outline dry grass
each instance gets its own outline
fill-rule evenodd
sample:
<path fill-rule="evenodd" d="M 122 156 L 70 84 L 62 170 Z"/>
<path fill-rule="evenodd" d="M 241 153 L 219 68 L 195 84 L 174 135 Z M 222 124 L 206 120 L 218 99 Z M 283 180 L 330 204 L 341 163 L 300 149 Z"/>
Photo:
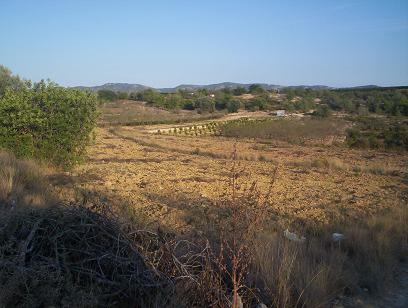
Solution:
<path fill-rule="evenodd" d="M 310 307 L 326 306 L 335 294 L 341 294 L 345 285 L 343 268 L 345 263 L 345 256 L 334 247 L 326 248 L 320 240 L 313 240 L 305 244 L 293 243 L 275 233 L 276 234 L 261 234 L 257 241 L 255 266 L 257 282 L 262 289 L 263 301 L 272 307 L 299 307 L 303 306 Z"/>
<path fill-rule="evenodd" d="M 89 199 L 66 205 L 52 203 L 53 207 L 41 208 L 28 206 L 22 198 L 15 199 L 25 205 L 11 210 L 6 201 L 0 221 L 0 264 L 4 265 L 0 271 L 0 304 L 4 306 L 85 306 L 190 307 L 223 307 L 236 306 L 241 299 L 246 306 L 253 306 L 262 301 L 271 307 L 319 307 L 328 305 L 337 295 L 358 293 L 360 289 L 367 288 L 369 292 L 379 293 L 392 284 L 394 272 L 401 261 L 408 261 L 408 210 L 406 206 L 392 209 L 364 220 L 342 221 L 317 228 L 302 227 L 298 225 L 286 225 L 271 213 L 268 204 L 274 190 L 262 197 L 255 183 L 245 185 L 245 178 L 240 175 L 246 172 L 233 163 L 230 177 L 230 190 L 213 220 L 215 226 L 210 233 L 197 237 L 196 233 L 183 236 L 162 231 L 140 230 L 135 218 L 124 212 L 113 213 L 104 198 Z M 19 174 L 26 174 L 29 162 L 21 162 L 4 153 L 1 166 L 3 174 L 16 174 L 8 170 L 17 170 Z M 288 227 L 307 237 L 306 243 L 292 242 L 285 238 L 282 230 Z M 342 232 L 346 238 L 339 244 L 331 240 L 331 232 Z M 19 183 L 39 182 L 37 177 L 23 176 Z M 45 178 L 37 190 L 47 186 Z M 32 174 L 38 174 L 32 164 Z M 175 198 L 172 203 L 181 202 Z M 20 188 L 17 193 L 25 193 Z M 9 169 L 4 166 L 15 166 Z"/>
<path fill-rule="evenodd" d="M 223 136 L 239 138 L 248 138 L 269 139 L 277 141 L 281 141 L 293 144 L 302 144 L 311 143 L 328 144 L 335 143 L 338 138 L 342 136 L 347 125 L 345 121 L 337 119 L 303 119 L 299 120 L 291 119 L 265 119 L 263 120 L 240 120 L 227 122 L 219 128 Z"/>
<path fill-rule="evenodd" d="M 301 167 L 307 169 L 314 168 L 319 169 L 336 170 L 351 171 L 357 173 L 367 173 L 376 175 L 399 176 L 404 176 L 404 171 L 400 169 L 391 168 L 385 164 L 366 165 L 350 164 L 346 163 L 340 159 L 335 157 L 325 157 L 323 158 L 318 158 L 311 160 L 297 160 L 289 161 L 287 165 L 292 166 Z"/>
<path fill-rule="evenodd" d="M 289 241 L 276 232 L 261 234 L 258 239 L 255 264 L 257 281 L 263 289 L 263 301 L 274 307 L 326 307 L 335 296 L 345 294 L 359 294 L 362 289 L 367 289 L 370 294 L 380 294 L 394 283 L 393 278 L 401 262 L 408 262 L 408 208 L 404 207 L 390 211 L 381 215 L 369 218 L 365 221 L 344 223 L 338 226 L 328 226 L 320 230 L 320 234 L 308 233 L 307 229 L 302 231 L 307 235 L 307 242 L 301 244 Z M 340 243 L 333 242 L 330 237 L 331 233 L 340 231 L 345 235 L 345 239 Z"/>
<path fill-rule="evenodd" d="M 37 167 L 35 162 L 26 160 L 18 160 L 12 155 L 5 152 L 0 152 L 0 203 L 13 208 L 17 206 L 43 206 L 49 203 L 52 198 L 47 184 L 44 180 L 44 173 Z M 44 165 L 42 168 L 46 168 Z"/>

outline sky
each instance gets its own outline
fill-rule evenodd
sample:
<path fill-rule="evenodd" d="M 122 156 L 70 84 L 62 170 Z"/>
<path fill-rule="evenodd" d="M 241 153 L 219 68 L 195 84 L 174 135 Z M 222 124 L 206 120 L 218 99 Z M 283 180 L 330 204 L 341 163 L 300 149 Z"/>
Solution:
<path fill-rule="evenodd" d="M 266 83 L 284 85 L 315 85 L 319 84 L 340 87 L 373 84 L 385 86 L 408 85 L 408 0 L 402 0 L 249 0 L 245 1 L 213 0 L 202 1 L 192 0 L 145 1 L 39 0 L 0 0 L 0 62 L 22 77 L 35 81 L 48 78 L 64 86 L 88 86 L 114 82 L 138 83 L 155 87 L 171 87 L 181 84 L 208 84 L 226 81 L 248 83 Z"/>

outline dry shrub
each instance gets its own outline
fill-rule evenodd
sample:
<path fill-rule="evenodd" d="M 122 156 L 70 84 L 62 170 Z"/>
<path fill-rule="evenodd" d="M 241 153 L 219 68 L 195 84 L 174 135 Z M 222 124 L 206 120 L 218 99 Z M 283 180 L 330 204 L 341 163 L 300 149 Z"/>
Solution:
<path fill-rule="evenodd" d="M 323 307 L 328 305 L 336 296 L 346 294 L 359 294 L 363 288 L 374 294 L 380 294 L 393 285 L 395 275 L 401 262 L 408 262 L 408 211 L 407 207 L 392 209 L 383 215 L 372 217 L 360 222 L 354 221 L 335 226 L 327 226 L 322 228 L 319 233 L 303 232 L 308 236 L 305 243 L 292 242 L 283 237 L 282 232 L 276 233 L 263 233 L 257 239 L 255 265 L 255 271 L 260 297 L 264 302 L 273 307 Z M 340 243 L 331 241 L 331 233 L 340 230 L 345 235 L 345 239 Z"/>
<path fill-rule="evenodd" d="M 327 305 L 334 295 L 341 292 L 344 287 L 343 274 L 343 265 L 346 258 L 340 251 L 333 246 L 325 247 L 323 242 L 319 240 L 313 240 L 303 244 L 292 242 L 276 234 L 263 234 L 257 239 L 255 268 L 258 286 L 261 290 L 261 296 L 265 303 L 273 307 L 315 307 Z"/>
<path fill-rule="evenodd" d="M 4 152 L 0 152 L 0 203 L 4 204 L 10 207 L 21 206 L 46 206 L 51 198 L 50 193 L 43 174 L 34 161 L 22 160 L 18 160 L 11 154 Z"/>
<path fill-rule="evenodd" d="M 232 164 L 230 179 L 230 191 L 220 205 L 224 212 L 224 217 L 221 217 L 220 224 L 220 238 L 211 243 L 212 261 L 216 268 L 215 272 L 218 276 L 225 291 L 223 293 L 227 295 L 227 301 L 222 303 L 220 306 L 230 306 L 234 308 L 238 308 L 244 299 L 245 302 L 251 302 L 256 300 L 256 295 L 253 289 L 255 286 L 251 273 L 253 272 L 254 256 L 257 234 L 262 231 L 266 217 L 268 204 L 277 175 L 278 166 L 272 175 L 269 190 L 266 194 L 262 194 L 258 189 L 255 181 L 249 185 L 239 181 L 241 174 L 246 174 L 245 170 L 238 165 L 237 156 L 238 158 L 237 149 L 235 144 L 232 156 L 233 166 Z"/>
<path fill-rule="evenodd" d="M 64 206 L 59 205 L 46 209 L 12 211 L 0 218 L 0 264 L 2 264 L 0 274 L 0 306 L 95 306 L 128 305 L 139 307 L 164 305 L 169 298 L 168 294 L 171 290 L 171 285 L 166 277 L 147 263 L 136 244 L 144 242 L 144 237 L 138 234 L 138 241 L 134 239 L 135 233 L 125 233 L 121 224 L 112 217 L 81 206 L 72 205 Z"/>
<path fill-rule="evenodd" d="M 339 159 L 337 158 L 330 158 L 326 157 L 328 158 L 319 158 L 311 160 L 303 161 L 305 160 L 299 161 L 291 161 L 287 164 L 293 166 L 306 168 L 310 169 L 311 168 L 323 169 L 338 170 L 349 170 L 350 168 L 351 167 Z"/>
<path fill-rule="evenodd" d="M 408 209 L 406 205 L 401 207 L 392 209 L 385 213 L 372 217 L 367 218 L 365 221 L 355 222 L 346 226 L 344 231 L 348 238 L 343 242 L 342 250 L 348 255 L 348 262 L 349 270 L 355 271 L 358 277 L 351 286 L 367 288 L 371 293 L 380 293 L 392 284 L 395 272 L 398 268 L 400 262 L 404 262 L 408 261 Z"/>
<path fill-rule="evenodd" d="M 306 161 L 305 160 L 297 161 L 296 160 L 288 162 L 288 165 L 310 169 L 311 168 L 334 170 L 352 171 L 358 173 L 367 173 L 376 175 L 399 176 L 404 174 L 404 170 L 399 170 L 383 165 L 378 164 L 370 166 L 364 166 L 354 165 L 348 164 L 339 159 L 334 157 L 324 157 Z"/>
<path fill-rule="evenodd" d="M 403 170 L 399 170 L 391 168 L 388 166 L 380 164 L 375 164 L 377 165 L 367 166 L 357 167 L 357 170 L 358 168 L 360 172 L 371 173 L 369 174 L 379 175 L 396 176 L 403 175 Z"/>

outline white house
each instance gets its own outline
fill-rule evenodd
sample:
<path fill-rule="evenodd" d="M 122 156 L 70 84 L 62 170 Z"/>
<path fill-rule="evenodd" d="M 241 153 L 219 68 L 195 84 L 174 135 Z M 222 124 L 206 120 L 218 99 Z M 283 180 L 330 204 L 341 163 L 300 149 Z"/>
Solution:
<path fill-rule="evenodd" d="M 280 117 L 284 117 L 285 115 L 285 110 L 277 110 L 276 112 L 276 116 Z"/>

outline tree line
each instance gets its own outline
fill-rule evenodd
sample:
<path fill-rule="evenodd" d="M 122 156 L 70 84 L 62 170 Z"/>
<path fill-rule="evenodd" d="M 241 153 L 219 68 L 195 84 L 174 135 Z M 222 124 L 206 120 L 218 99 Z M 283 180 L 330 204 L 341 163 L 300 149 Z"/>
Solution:
<path fill-rule="evenodd" d="M 292 112 L 296 111 L 306 113 L 312 111 L 318 116 L 327 117 L 333 112 L 344 112 L 349 114 L 362 115 L 371 113 L 395 116 L 408 116 L 408 87 L 386 88 L 321 89 L 303 88 L 299 87 L 293 88 L 289 87 L 281 89 L 279 96 L 273 91 L 264 90 L 260 85 L 254 84 L 247 89 L 242 87 L 233 88 L 226 88 L 210 92 L 206 89 L 200 89 L 194 92 L 180 90 L 175 93 L 161 93 L 152 89 L 131 93 L 102 90 L 98 91 L 98 96 L 101 101 L 114 101 L 120 99 L 126 99 L 144 101 L 153 106 L 171 110 L 178 109 L 196 110 L 202 112 L 213 112 L 217 110 L 226 110 L 230 112 L 235 112 L 242 107 L 249 111 L 282 109 Z M 251 94 L 250 97 L 243 97 L 244 94 Z"/>

